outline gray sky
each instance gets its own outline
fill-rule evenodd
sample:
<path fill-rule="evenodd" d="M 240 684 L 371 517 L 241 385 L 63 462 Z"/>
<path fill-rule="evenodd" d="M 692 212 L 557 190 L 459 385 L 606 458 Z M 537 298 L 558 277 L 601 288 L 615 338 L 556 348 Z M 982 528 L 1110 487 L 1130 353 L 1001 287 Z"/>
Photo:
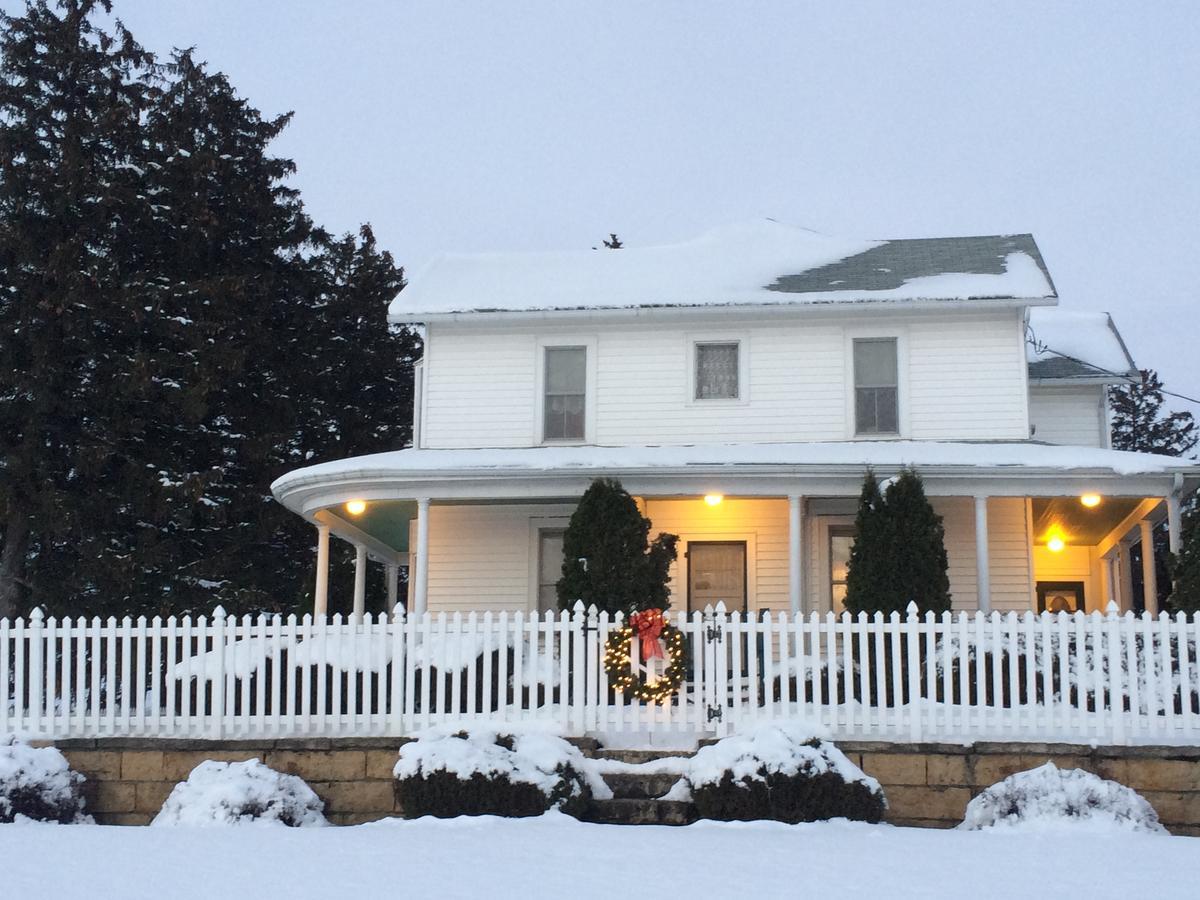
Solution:
<path fill-rule="evenodd" d="M 1065 306 L 1112 311 L 1139 365 L 1158 368 L 1171 389 L 1200 396 L 1195 249 L 1200 245 L 1200 181 L 1197 177 L 1200 3 L 1181 3 L 747 2 L 443 2 L 364 0 L 115 0 L 116 10 L 145 45 L 159 52 L 190 43 L 263 111 L 297 113 L 276 149 L 298 161 L 297 184 L 316 220 L 339 231 L 370 220 L 384 246 L 412 271 L 435 252 L 577 248 L 595 245 L 611 230 L 632 246 L 684 239 L 716 225 L 764 215 L 845 237 L 888 238 L 1032 231 L 1042 249 Z"/>

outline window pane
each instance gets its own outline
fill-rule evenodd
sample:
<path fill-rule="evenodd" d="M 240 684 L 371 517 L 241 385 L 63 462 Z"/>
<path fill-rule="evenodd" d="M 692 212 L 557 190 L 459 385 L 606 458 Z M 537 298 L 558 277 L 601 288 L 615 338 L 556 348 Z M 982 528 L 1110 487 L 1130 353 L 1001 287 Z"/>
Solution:
<path fill-rule="evenodd" d="M 897 386 L 898 382 L 897 377 L 897 352 L 895 339 L 854 340 L 854 359 L 855 383 L 857 387 Z"/>
<path fill-rule="evenodd" d="M 557 583 L 561 577 L 563 557 L 563 531 L 542 530 L 539 535 L 538 584 L 538 612 L 544 612 L 548 610 L 554 611 L 558 610 Z"/>
<path fill-rule="evenodd" d="M 895 388 L 875 388 L 876 404 L 876 420 L 877 430 L 882 433 L 898 433 L 898 415 L 897 392 Z"/>
<path fill-rule="evenodd" d="M 584 436 L 584 421 L 585 399 L 583 395 L 562 395 L 558 396 L 547 396 L 545 400 L 544 435 L 545 440 L 582 440 Z"/>
<path fill-rule="evenodd" d="M 696 344 L 696 399 L 735 399 L 739 396 L 738 373 L 738 354 L 739 348 L 737 343 L 725 343 L 721 344 Z"/>
<path fill-rule="evenodd" d="M 860 434 L 878 432 L 875 404 L 875 390 L 871 388 L 858 388 L 855 393 L 856 399 L 856 433 Z"/>
<path fill-rule="evenodd" d="M 546 348 L 546 394 L 584 394 L 586 387 L 586 349 L 581 347 Z"/>

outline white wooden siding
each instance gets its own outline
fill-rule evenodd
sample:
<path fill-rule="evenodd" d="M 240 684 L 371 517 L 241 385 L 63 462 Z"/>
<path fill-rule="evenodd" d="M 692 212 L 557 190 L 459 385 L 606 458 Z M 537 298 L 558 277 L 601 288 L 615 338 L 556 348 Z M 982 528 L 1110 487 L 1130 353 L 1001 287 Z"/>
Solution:
<path fill-rule="evenodd" d="M 1079 446 L 1104 447 L 1108 445 L 1106 432 L 1107 426 L 1104 404 L 1104 385 L 1079 385 L 1064 387 L 1033 385 L 1030 389 L 1030 419 L 1035 440 L 1056 444 Z"/>
<path fill-rule="evenodd" d="M 570 505 L 436 505 L 431 508 L 428 605 L 431 611 L 524 610 L 532 609 L 535 587 L 533 530 L 542 522 L 548 527 L 562 527 L 572 510 Z M 725 540 L 747 542 L 747 609 L 788 611 L 788 502 L 782 498 L 728 499 L 712 508 L 700 500 L 646 500 L 643 513 L 652 520 L 652 535 L 663 532 L 680 535 L 679 557 L 672 569 L 672 609 L 686 610 L 687 564 L 684 554 L 690 541 Z M 988 515 L 993 609 L 1022 611 L 1032 608 L 1025 503 L 1022 498 L 991 498 Z M 930 501 L 944 520 L 951 592 L 955 611 L 977 609 L 977 588 L 973 498 L 937 498 Z M 827 610 L 821 543 L 827 538 L 821 522 L 852 523 L 852 517 L 809 517 L 806 522 L 803 561 L 805 572 L 804 612 Z M 1060 579 L 1044 574 L 1039 567 L 1038 578 Z"/>
<path fill-rule="evenodd" d="M 726 327 L 691 324 L 596 325 L 585 333 L 595 339 L 596 385 L 589 397 L 595 404 L 594 441 L 606 445 L 665 443 L 841 440 L 851 436 L 847 333 L 903 334 L 908 365 L 901 373 L 902 413 L 910 428 L 905 436 L 920 440 L 981 439 L 1022 439 L 1028 436 L 1029 414 L 1024 355 L 1015 313 L 975 314 L 958 312 L 883 319 L 847 315 L 839 319 L 786 319 L 750 326 L 742 319 Z M 440 325 L 427 335 L 423 446 L 437 448 L 533 446 L 537 440 L 537 344 L 567 331 L 556 324 L 533 329 Z M 695 401 L 688 393 L 691 342 L 738 338 L 747 357 L 747 401 L 735 403 Z"/>

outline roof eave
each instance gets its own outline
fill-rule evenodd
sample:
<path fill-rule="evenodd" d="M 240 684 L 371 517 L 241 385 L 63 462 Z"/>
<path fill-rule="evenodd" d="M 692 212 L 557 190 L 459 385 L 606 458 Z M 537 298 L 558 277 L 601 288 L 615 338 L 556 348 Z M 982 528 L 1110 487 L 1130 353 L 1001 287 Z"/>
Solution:
<path fill-rule="evenodd" d="M 616 307 L 587 307 L 517 310 L 484 309 L 449 312 L 429 312 L 413 311 L 400 314 L 389 311 L 387 319 L 390 324 L 428 324 L 462 322 L 505 322 L 570 318 L 589 319 L 646 319 L 696 316 L 740 316 L 819 315 L 833 310 L 902 311 L 922 311 L 967 308 L 1008 309 L 1058 305 L 1058 296 L 1048 295 L 1034 298 L 1004 297 L 986 298 L 910 299 L 891 299 L 863 297 L 841 300 L 802 301 L 791 303 L 744 303 L 677 305 L 670 304 Z"/>

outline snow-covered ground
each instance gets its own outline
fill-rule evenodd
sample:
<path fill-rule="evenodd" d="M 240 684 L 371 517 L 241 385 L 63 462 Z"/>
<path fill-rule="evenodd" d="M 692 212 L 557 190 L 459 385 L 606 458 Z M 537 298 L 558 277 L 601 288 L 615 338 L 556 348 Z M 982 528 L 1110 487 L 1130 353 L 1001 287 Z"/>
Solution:
<path fill-rule="evenodd" d="M 1195 873 L 1200 870 L 1200 839 L 1123 833 L 1041 833 L 951 832 L 838 822 L 791 826 L 775 823 L 703 823 L 683 828 L 591 825 L 554 813 L 535 819 L 396 820 L 355 827 L 304 829 L 263 826 L 216 828 L 139 828 L 25 825 L 0 826 L 0 892 L 5 896 L 80 900 L 106 897 L 241 900 L 245 898 L 510 898 L 567 897 L 578 900 L 648 897 L 859 898 L 971 898 L 1056 897 L 1123 898 L 1146 895 L 1161 900 L 1196 897 Z"/>

